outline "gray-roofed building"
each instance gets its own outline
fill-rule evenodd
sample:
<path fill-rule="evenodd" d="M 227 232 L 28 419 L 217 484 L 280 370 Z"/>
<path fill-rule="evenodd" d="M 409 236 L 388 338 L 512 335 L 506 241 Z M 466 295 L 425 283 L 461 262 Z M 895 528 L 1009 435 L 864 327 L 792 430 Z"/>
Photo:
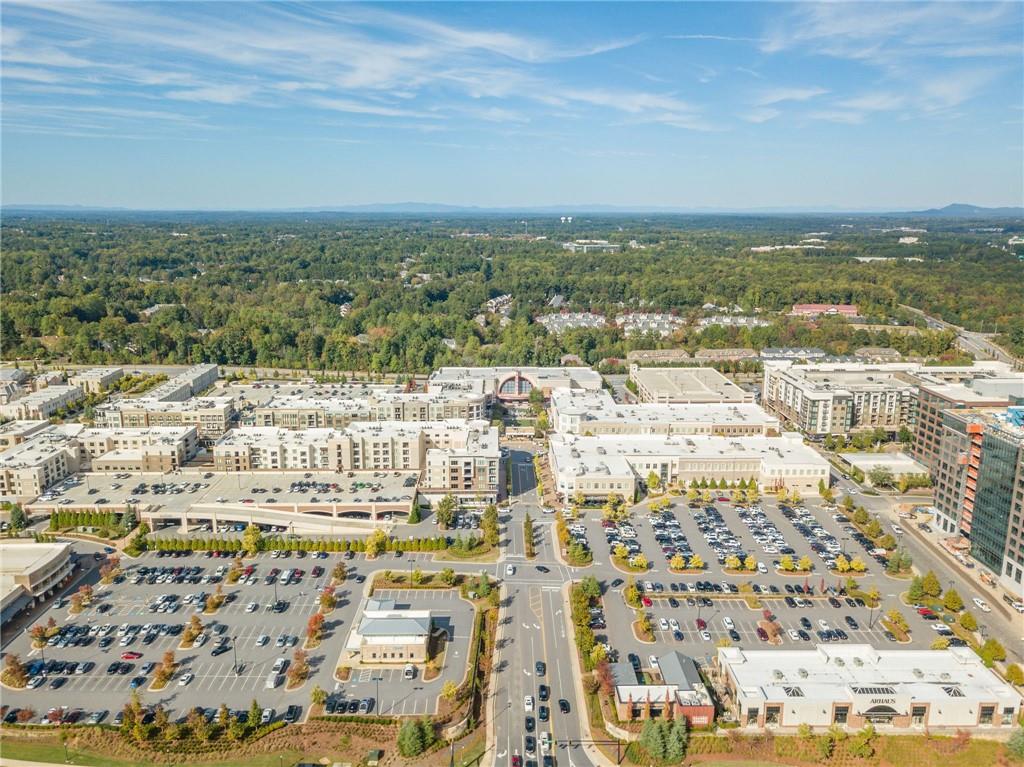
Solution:
<path fill-rule="evenodd" d="M 398 609 L 394 601 L 369 599 L 365 604 L 359 623 L 350 633 L 346 646 L 347 651 L 358 655 L 363 664 L 407 663 L 422 663 L 426 661 L 432 625 L 432 613 L 428 610 L 416 610 Z"/>
<path fill-rule="evenodd" d="M 613 664 L 612 669 L 615 682 L 614 700 L 619 719 L 623 721 L 659 717 L 672 719 L 682 717 L 692 726 L 705 726 L 713 723 L 715 711 L 714 703 L 693 659 L 678 652 L 673 651 L 658 657 L 655 671 L 662 679 L 651 684 L 640 684 L 635 670 L 630 663 Z M 626 667 L 617 671 L 616 667 Z"/>

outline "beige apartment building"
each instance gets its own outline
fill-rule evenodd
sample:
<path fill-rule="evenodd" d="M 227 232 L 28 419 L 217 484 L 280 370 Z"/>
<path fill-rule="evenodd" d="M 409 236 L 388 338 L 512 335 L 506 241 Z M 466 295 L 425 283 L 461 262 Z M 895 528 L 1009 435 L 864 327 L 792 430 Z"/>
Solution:
<path fill-rule="evenodd" d="M 224 396 L 192 398 L 184 401 L 158 401 L 148 397 L 144 398 L 125 400 L 105 406 L 96 411 L 96 424 L 110 428 L 129 427 L 127 428 L 196 426 L 200 441 L 208 444 L 222 435 L 228 430 L 235 412 L 232 398 Z"/>

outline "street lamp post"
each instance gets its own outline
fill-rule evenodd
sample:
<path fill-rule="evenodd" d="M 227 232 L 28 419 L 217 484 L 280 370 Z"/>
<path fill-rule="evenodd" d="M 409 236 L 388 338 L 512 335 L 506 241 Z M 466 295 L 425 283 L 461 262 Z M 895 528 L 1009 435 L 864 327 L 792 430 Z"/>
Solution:
<path fill-rule="evenodd" d="M 379 682 L 383 679 L 379 676 L 375 676 L 373 679 L 376 685 L 376 703 L 378 710 L 382 712 L 379 690 Z"/>
<path fill-rule="evenodd" d="M 236 644 L 237 642 L 237 636 L 232 636 L 232 648 L 234 663 L 233 668 L 237 676 L 239 673 L 239 668 L 237 658 Z"/>

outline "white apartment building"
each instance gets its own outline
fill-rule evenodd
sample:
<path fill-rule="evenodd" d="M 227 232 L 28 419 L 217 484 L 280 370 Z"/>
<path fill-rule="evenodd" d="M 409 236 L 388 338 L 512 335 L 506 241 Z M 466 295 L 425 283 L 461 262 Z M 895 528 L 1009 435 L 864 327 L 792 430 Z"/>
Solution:
<path fill-rule="evenodd" d="M 82 469 L 90 468 L 94 471 L 129 471 L 166 472 L 176 470 L 197 454 L 199 440 L 197 426 L 158 426 L 135 429 L 115 428 L 92 428 L 81 431 L 72 441 L 79 446 L 79 464 Z"/>
<path fill-rule="evenodd" d="M 7 450 L 27 440 L 50 426 L 49 420 L 15 420 L 0 424 L 0 451 Z"/>
<path fill-rule="evenodd" d="M 21 420 L 30 420 L 47 419 L 59 410 L 72 406 L 84 398 L 83 390 L 79 386 L 67 385 L 50 385 L 35 391 L 31 392 L 12 400 L 0 406 L 0 417 Z"/>
<path fill-rule="evenodd" d="M 817 495 L 819 482 L 828 479 L 829 463 L 804 443 L 798 433 L 785 433 L 777 437 L 759 436 L 725 437 L 716 436 L 610 435 L 586 437 L 559 434 L 549 438 L 549 459 L 558 494 L 565 500 L 580 492 L 586 497 L 602 498 L 613 492 L 631 499 L 652 471 L 657 474 L 663 484 L 673 483 L 688 484 L 693 480 L 755 481 L 762 491 L 769 492 L 782 487 L 798 491 L 804 496 Z"/>
<path fill-rule="evenodd" d="M 698 435 L 721 436 L 764 436 L 780 433 L 779 420 L 753 403 L 721 403 L 669 404 L 647 403 L 634 405 L 617 403 L 607 391 L 593 391 L 558 389 L 553 392 L 550 401 L 550 424 L 560 433 L 590 436 L 609 435 Z"/>
<path fill-rule="evenodd" d="M 85 393 L 90 394 L 100 393 L 107 390 L 123 376 L 125 371 L 120 367 L 99 367 L 80 371 L 70 377 L 69 383 L 80 387 Z"/>
<path fill-rule="evenodd" d="M 854 431 L 882 428 L 889 432 L 898 432 L 901 427 L 913 425 L 916 406 L 916 384 L 912 374 L 917 366 L 908 364 L 884 365 L 839 364 L 797 365 L 785 362 L 766 362 L 764 368 L 762 403 L 766 408 L 809 435 L 847 434 Z"/>
<path fill-rule="evenodd" d="M 235 412 L 232 398 L 227 396 L 212 397 L 195 397 L 182 401 L 161 401 L 150 398 L 126 399 L 97 408 L 95 419 L 98 425 L 111 428 L 139 428 L 157 426 L 196 426 L 201 441 L 209 443 L 225 433 L 229 427 Z"/>
<path fill-rule="evenodd" d="M 199 364 L 175 376 L 149 392 L 146 398 L 161 402 L 184 401 L 202 392 L 214 384 L 218 377 L 218 366 L 214 364 Z"/>
<path fill-rule="evenodd" d="M 234 429 L 221 437 L 213 447 L 214 468 L 219 471 L 236 472 L 307 469 L 335 472 L 358 471 L 422 471 L 426 482 L 425 494 L 450 492 L 468 498 L 480 496 L 488 500 L 495 500 L 501 486 L 499 432 L 487 422 L 454 419 L 445 421 L 415 422 L 372 422 L 354 423 L 343 429 L 321 428 L 290 430 L 278 427 L 245 427 Z"/>
<path fill-rule="evenodd" d="M 77 472 L 79 468 L 79 448 L 73 438 L 85 428 L 81 425 L 70 424 L 62 426 L 51 426 L 0 454 L 0 496 L 21 499 L 36 498 L 52 485 Z"/>

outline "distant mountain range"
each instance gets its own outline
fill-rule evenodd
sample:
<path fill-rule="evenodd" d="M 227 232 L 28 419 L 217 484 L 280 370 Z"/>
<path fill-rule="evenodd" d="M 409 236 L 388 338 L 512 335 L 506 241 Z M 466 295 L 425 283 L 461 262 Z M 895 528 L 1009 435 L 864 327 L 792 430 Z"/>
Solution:
<path fill-rule="evenodd" d="M 991 208 L 959 203 L 954 203 L 941 208 L 936 208 L 920 211 L 911 212 L 906 215 L 953 218 L 1018 217 L 1024 216 L 1024 207 L 1001 207 Z"/>
<path fill-rule="evenodd" d="M 648 206 L 633 206 L 598 204 L 488 207 L 416 202 L 406 202 L 307 207 L 302 208 L 242 209 L 167 209 L 153 210 L 118 207 L 95 207 L 75 205 L 3 205 L 3 212 L 90 214 L 117 213 L 176 213 L 181 214 L 214 213 L 234 214 L 255 213 L 299 214 L 304 213 L 331 213 L 417 215 L 519 215 L 531 214 L 576 215 L 590 213 L 607 214 L 744 215 L 860 215 L 949 218 L 1003 218 L 1024 217 L 1024 207 L 985 207 L 961 203 L 954 203 L 941 208 L 913 211 L 894 211 L 890 209 L 848 209 L 824 206 L 816 208 L 792 206 L 745 208 Z"/>

